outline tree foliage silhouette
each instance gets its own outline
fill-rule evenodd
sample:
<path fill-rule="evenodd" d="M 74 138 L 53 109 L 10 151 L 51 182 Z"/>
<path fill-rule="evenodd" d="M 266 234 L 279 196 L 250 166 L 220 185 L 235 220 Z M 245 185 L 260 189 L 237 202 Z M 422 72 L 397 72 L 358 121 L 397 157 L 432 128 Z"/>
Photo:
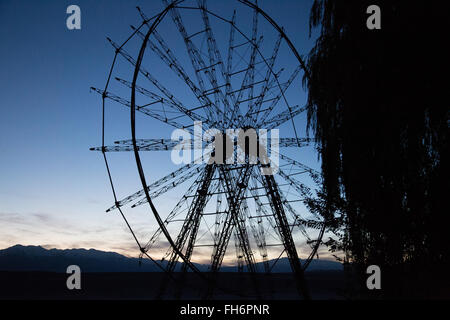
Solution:
<path fill-rule="evenodd" d="M 445 94 L 448 90 L 442 76 L 442 62 L 446 58 L 441 48 L 445 40 L 446 15 L 441 2 L 382 1 L 365 1 L 314 0 L 310 17 L 310 30 L 319 32 L 318 38 L 308 57 L 309 79 L 303 78 L 309 92 L 308 105 L 308 124 L 317 139 L 322 163 L 324 197 L 329 208 L 338 207 L 342 209 L 341 227 L 345 230 L 341 237 L 342 245 L 355 265 L 366 266 L 372 264 L 396 268 L 407 265 L 414 271 L 448 263 L 450 251 L 448 247 L 449 211 L 447 195 L 449 190 L 447 165 L 449 161 L 448 135 L 449 123 L 449 103 Z M 366 26 L 366 8 L 374 3 L 381 8 L 381 30 L 369 30 Z"/>

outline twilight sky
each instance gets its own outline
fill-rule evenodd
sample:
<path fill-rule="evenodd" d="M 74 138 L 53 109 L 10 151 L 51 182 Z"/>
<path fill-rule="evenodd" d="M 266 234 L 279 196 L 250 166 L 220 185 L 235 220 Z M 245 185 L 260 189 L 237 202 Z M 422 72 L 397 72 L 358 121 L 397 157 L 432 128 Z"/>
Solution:
<path fill-rule="evenodd" d="M 103 88 L 114 53 L 106 39 L 107 35 L 120 44 L 130 33 L 129 24 L 137 25 L 141 20 L 135 8 L 139 4 L 150 17 L 163 8 L 161 1 L 90 0 L 64 1 L 36 0 L 0 1 L 0 64 L 0 86 L 1 90 L 0 117 L 0 249 L 16 244 L 37 245 L 60 248 L 75 248 L 80 247 L 114 251 L 133 256 L 137 255 L 136 246 L 117 212 L 105 213 L 105 209 L 114 203 L 101 154 L 89 151 L 89 147 L 101 145 L 101 106 L 99 96 L 88 89 L 92 86 Z M 312 0 L 263 0 L 258 3 L 283 27 L 300 53 L 306 55 L 313 43 L 308 38 L 308 17 Z M 121 155 L 114 169 L 123 188 L 122 196 L 139 189 L 139 183 L 134 160 L 128 155 Z M 170 154 L 162 152 L 152 157 L 151 177 L 160 177 L 169 170 Z M 81 30 L 70 31 L 66 27 L 66 7 L 76 3 L 81 9 Z M 113 122 L 118 134 L 109 136 L 108 142 L 129 137 L 129 114 L 125 111 L 116 115 L 123 118 L 123 122 Z M 130 218 L 137 226 L 138 231 L 144 235 L 155 229 L 153 220 L 140 221 L 142 212 L 137 210 Z M 154 126 L 151 138 L 170 137 L 170 132 Z M 177 199 L 169 197 L 159 204 L 160 208 L 171 207 Z M 133 69 L 126 71 L 130 80 Z M 309 165 L 317 167 L 313 160 Z"/>

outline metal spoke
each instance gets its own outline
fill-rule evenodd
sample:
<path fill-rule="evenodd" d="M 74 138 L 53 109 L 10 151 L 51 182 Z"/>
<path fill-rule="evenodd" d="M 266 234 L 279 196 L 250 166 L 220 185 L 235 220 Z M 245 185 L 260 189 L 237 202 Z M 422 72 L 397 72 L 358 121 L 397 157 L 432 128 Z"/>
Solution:
<path fill-rule="evenodd" d="M 273 109 L 278 103 L 282 97 L 282 96 L 287 90 L 293 82 L 298 75 L 302 69 L 301 65 L 296 67 L 287 82 L 283 84 L 284 85 L 280 88 L 280 91 L 272 101 L 268 108 L 267 109 L 262 115 L 260 119 L 261 122 L 264 122 L 265 120 L 269 115 Z"/>
<path fill-rule="evenodd" d="M 195 45 L 188 36 L 187 32 L 177 8 L 173 8 L 170 12 L 172 19 L 183 38 L 186 46 L 187 51 L 194 69 L 199 86 L 203 93 L 207 91 L 205 86 L 203 78 L 200 70 L 205 70 L 204 72 L 206 75 L 213 88 L 218 88 L 219 86 L 215 74 L 206 69 L 207 66 L 202 58 L 200 53 Z M 228 103 L 225 97 L 220 89 L 213 90 L 216 97 L 216 101 L 221 100 L 224 104 Z M 219 108 L 217 104 L 213 104 L 218 115 L 222 115 L 223 111 Z M 168 0 L 162 0 L 168 6 Z M 216 121 L 220 120 L 220 117 L 215 116 Z"/>
<path fill-rule="evenodd" d="M 173 106 L 174 106 L 181 112 L 187 115 L 194 121 L 206 121 L 206 119 L 192 112 L 179 101 L 175 97 L 172 93 L 157 80 L 152 74 L 142 67 L 138 71 L 146 78 L 165 95 L 168 100 L 172 102 Z M 134 66 L 136 66 L 136 61 L 122 48 L 121 48 L 111 40 L 107 38 L 120 55 L 122 56 L 130 63 Z"/>
<path fill-rule="evenodd" d="M 269 82 L 269 81 L 273 73 L 273 68 L 281 43 L 282 38 L 281 34 L 280 34 L 275 45 L 274 50 L 270 59 L 269 58 L 269 63 L 264 80 L 264 84 L 259 95 L 258 99 L 255 104 L 250 107 L 247 113 L 247 117 L 248 115 L 255 115 L 247 121 L 251 122 L 256 123 L 261 106 L 265 96 L 270 87 L 273 82 Z M 256 109 L 254 112 L 254 108 Z"/>
<path fill-rule="evenodd" d="M 190 163 L 174 171 L 162 178 L 147 186 L 147 190 L 152 191 L 157 188 L 168 182 L 175 179 L 181 175 L 186 173 L 191 169 L 198 166 L 192 163 Z M 113 210 L 123 206 L 127 204 L 144 195 L 144 190 L 142 189 L 134 193 L 119 201 L 115 204 L 106 210 L 107 213 Z"/>
<path fill-rule="evenodd" d="M 149 39 L 147 41 L 152 51 L 156 53 L 167 66 L 174 71 L 176 75 L 184 81 L 194 94 L 198 100 L 204 107 L 205 112 L 207 113 L 209 119 L 213 119 L 213 110 L 211 106 L 212 104 L 207 95 L 204 94 L 193 82 L 184 70 L 171 51 L 168 47 L 163 39 L 156 30 L 153 33 L 153 35 L 157 40 L 161 46 L 162 50 L 154 43 Z M 137 33 L 142 39 L 146 38 L 144 34 L 138 31 Z"/>
<path fill-rule="evenodd" d="M 150 194 L 152 198 L 155 198 L 168 191 L 176 187 L 180 184 L 188 180 L 202 171 L 200 167 L 196 166 L 193 170 L 189 172 L 185 175 L 181 177 L 177 180 L 157 190 L 156 190 Z M 148 201 L 146 197 L 145 197 L 131 206 L 133 208 L 144 204 L 149 202 Z"/>
<path fill-rule="evenodd" d="M 306 110 L 306 105 L 305 107 L 301 107 L 298 105 L 295 106 L 286 110 L 266 121 L 261 124 L 262 128 L 266 128 L 269 130 L 277 127 L 293 118 Z"/>
<path fill-rule="evenodd" d="M 148 109 L 144 107 L 139 107 L 139 106 L 135 108 L 137 111 L 153 118 L 160 121 L 168 124 L 176 128 L 184 128 L 184 126 L 180 123 L 176 121 L 169 119 L 157 112 Z M 92 87 L 90 88 L 101 95 L 106 99 L 109 99 L 129 108 L 131 107 L 131 103 L 127 100 L 112 93 L 108 92 Z M 189 128 L 185 128 L 188 131 L 192 134 L 195 132 Z M 107 150 L 110 151 L 120 151 L 118 150 Z M 96 148 L 90 150 L 97 150 Z M 155 103 L 160 101 L 156 100 Z M 128 150 L 122 150 L 125 151 L 130 151 Z"/>

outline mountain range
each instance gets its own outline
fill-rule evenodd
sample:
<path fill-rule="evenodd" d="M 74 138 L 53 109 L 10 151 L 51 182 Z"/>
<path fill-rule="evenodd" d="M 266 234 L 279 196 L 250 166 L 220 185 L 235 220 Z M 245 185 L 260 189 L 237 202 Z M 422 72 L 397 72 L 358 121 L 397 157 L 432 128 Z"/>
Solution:
<path fill-rule="evenodd" d="M 28 246 L 16 245 L 5 249 L 0 250 L 0 271 L 36 271 L 57 272 L 66 273 L 66 268 L 70 265 L 78 265 L 83 272 L 157 272 L 162 271 L 153 262 L 147 259 L 130 258 L 114 252 L 108 252 L 91 249 L 46 249 L 40 246 Z M 343 269 L 342 264 L 335 261 L 320 259 L 314 259 L 309 266 L 307 271 L 337 271 Z M 291 272 L 289 262 L 287 258 L 280 258 L 271 271 L 277 273 Z M 238 270 L 235 266 L 222 266 L 221 271 L 228 272 L 234 272 Z M 207 271 L 207 265 L 194 263 L 200 271 Z M 264 270 L 262 263 L 258 263 L 256 268 L 260 271 Z M 158 261 L 162 266 L 166 266 L 167 261 Z M 274 261 L 268 262 L 272 266 Z M 177 268 L 181 266 L 180 262 Z"/>

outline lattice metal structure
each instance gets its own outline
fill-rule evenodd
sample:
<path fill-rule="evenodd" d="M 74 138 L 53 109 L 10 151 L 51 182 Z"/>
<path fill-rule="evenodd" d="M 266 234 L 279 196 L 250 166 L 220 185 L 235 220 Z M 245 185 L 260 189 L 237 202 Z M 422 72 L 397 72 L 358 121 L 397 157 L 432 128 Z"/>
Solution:
<path fill-rule="evenodd" d="M 270 273 L 282 255 L 287 256 L 299 293 L 307 299 L 309 295 L 303 273 L 316 254 L 325 230 L 323 217 L 311 215 L 303 203 L 314 191 L 310 186 L 319 182 L 320 173 L 294 158 L 315 141 L 298 136 L 296 119 L 305 116 L 305 109 L 298 100 L 301 78 L 307 71 L 301 58 L 282 28 L 255 3 L 245 0 L 232 1 L 226 6 L 235 8 L 227 18 L 220 8 L 214 12 L 214 2 L 182 0 L 171 2 L 163 0 L 164 9 L 150 18 L 138 7 L 141 22 L 121 45 L 108 38 L 115 51 L 113 62 L 104 89 L 93 89 L 101 95 L 103 104 L 102 146 L 90 149 L 102 153 L 110 180 L 115 200 L 106 212 L 120 212 L 137 244 L 141 253 L 154 261 L 167 275 L 167 284 L 173 279 L 173 273 L 193 271 L 206 281 L 208 288 L 202 295 L 212 299 L 219 288 L 215 279 L 229 251 L 234 252 L 238 271 L 251 274 Z M 262 169 L 275 166 L 260 159 L 255 163 L 250 161 L 248 152 L 233 145 L 233 153 L 245 160 L 241 163 L 220 164 L 192 161 L 150 183 L 144 172 L 144 165 L 152 166 L 141 159 L 141 152 L 172 151 L 180 143 L 169 138 L 138 137 L 137 120 L 142 114 L 141 122 L 159 122 L 175 129 L 183 129 L 194 137 L 190 147 L 204 150 L 207 144 L 204 140 L 196 144 L 195 138 L 213 128 L 223 132 L 230 128 L 261 129 L 269 130 L 284 127 L 292 136 L 279 138 L 280 151 L 265 149 L 266 153 L 278 156 L 277 174 L 262 175 Z M 110 153 L 129 152 L 134 154 L 142 188 L 124 197 L 119 197 L 114 184 L 109 163 Z M 107 146 L 105 135 L 106 112 L 120 104 L 130 110 L 131 139 L 120 140 Z M 156 229 L 149 239 L 139 239 L 124 212 L 126 207 L 132 208 L 148 206 L 156 221 Z M 162 213 L 157 209 L 165 194 L 175 189 L 180 199 L 168 214 Z M 210 255 L 207 273 L 202 273 L 194 262 L 196 251 L 204 257 Z M 159 243 L 169 243 L 169 248 L 164 256 L 164 263 L 152 258 L 159 249 L 154 246 Z M 254 296 L 264 296 L 255 277 Z M 119 70 L 130 70 L 128 79 L 117 75 Z M 195 132 L 193 123 L 202 121 L 202 132 Z M 112 92 L 113 83 L 119 87 L 122 94 Z M 183 278 L 178 281 L 178 297 L 184 282 Z M 164 284 L 158 292 L 161 297 L 167 289 Z M 180 82 L 168 81 L 168 73 Z M 273 137 L 267 137 L 267 145 L 271 146 Z M 260 150 L 265 146 L 258 140 Z"/>

